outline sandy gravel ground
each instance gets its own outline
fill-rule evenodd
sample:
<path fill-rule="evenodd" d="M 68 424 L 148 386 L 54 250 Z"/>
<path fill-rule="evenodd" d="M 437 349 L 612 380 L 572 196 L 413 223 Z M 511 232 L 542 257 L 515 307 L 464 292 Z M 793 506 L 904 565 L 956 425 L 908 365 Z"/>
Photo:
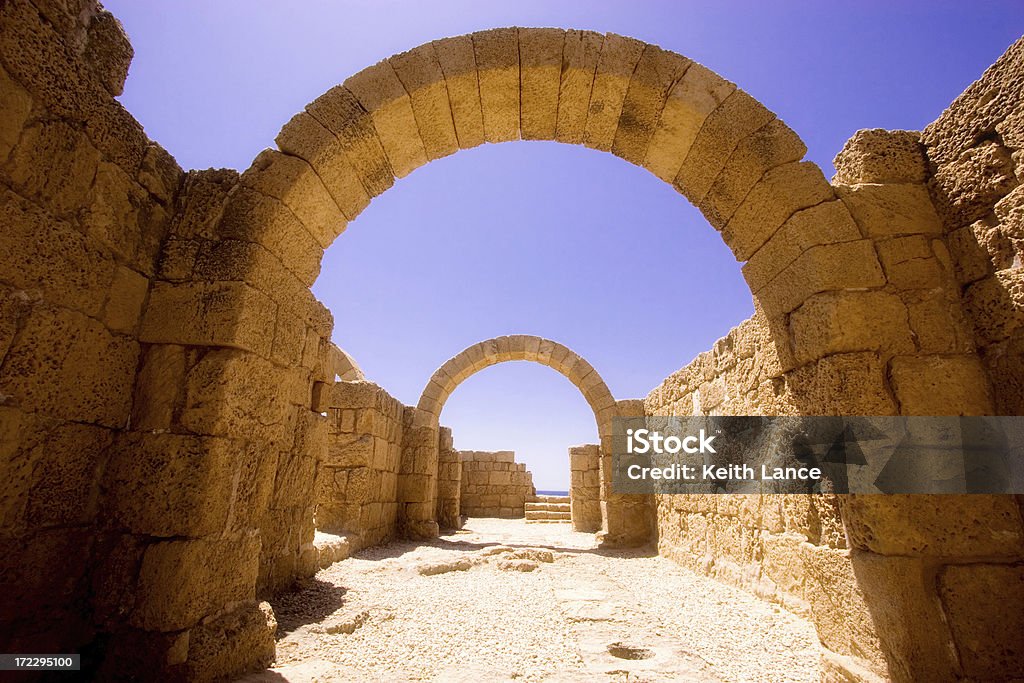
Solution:
<path fill-rule="evenodd" d="M 695 574 L 647 551 L 597 551 L 592 535 L 572 532 L 568 524 L 527 524 L 521 520 L 471 519 L 464 530 L 425 545 L 403 542 L 366 550 L 325 570 L 300 589 L 272 601 L 280 624 L 275 668 L 244 679 L 247 683 L 262 681 L 442 681 L 474 683 L 494 681 L 815 681 L 819 678 L 818 644 L 811 624 L 749 594 Z"/>

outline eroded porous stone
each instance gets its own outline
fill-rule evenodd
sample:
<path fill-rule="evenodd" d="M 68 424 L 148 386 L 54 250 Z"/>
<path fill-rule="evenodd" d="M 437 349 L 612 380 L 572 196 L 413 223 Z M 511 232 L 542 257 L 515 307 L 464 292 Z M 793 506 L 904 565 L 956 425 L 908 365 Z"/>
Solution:
<path fill-rule="evenodd" d="M 826 679 L 946 680 L 1021 677 L 1021 505 L 1011 497 L 660 496 L 657 500 L 615 493 L 609 478 L 612 418 L 643 415 L 1020 414 L 1024 411 L 1024 286 L 1020 277 L 1024 234 L 1024 41 L 1018 41 L 924 132 L 861 130 L 839 152 L 833 184 L 809 161 L 799 136 L 748 94 L 690 59 L 628 37 L 573 30 L 501 28 L 432 42 L 372 65 L 308 104 L 247 170 L 183 171 L 118 102 L 133 52 L 117 19 L 92 0 L 0 2 L 0 472 L 7 484 L 0 496 L 0 646 L 7 652 L 86 652 L 86 675 L 221 681 L 266 666 L 274 656 L 274 617 L 266 599 L 353 551 L 396 538 L 430 539 L 468 514 L 518 515 L 532 494 L 530 474 L 508 456 L 463 458 L 438 420 L 448 395 L 471 374 L 496 363 L 521 359 L 546 365 L 568 377 L 592 408 L 601 443 L 572 449 L 569 514 L 577 529 L 598 530 L 603 545 L 637 546 L 657 537 L 659 553 L 814 620 Z M 606 150 L 647 169 L 695 203 L 744 265 L 757 313 L 640 400 L 617 401 L 589 361 L 541 336 L 509 335 L 474 344 L 439 367 L 412 408 L 365 379 L 356 362 L 331 343 L 334 318 L 310 293 L 324 250 L 375 197 L 417 167 L 462 148 L 520 138 L 558 140 Z M 552 560 L 545 549 L 508 549 L 487 556 L 508 571 L 535 571 Z"/>

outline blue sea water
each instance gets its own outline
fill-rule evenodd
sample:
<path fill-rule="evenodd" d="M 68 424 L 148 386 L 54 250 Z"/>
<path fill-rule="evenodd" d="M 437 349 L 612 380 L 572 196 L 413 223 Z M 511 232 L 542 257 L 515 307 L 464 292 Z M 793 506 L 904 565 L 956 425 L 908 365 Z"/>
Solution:
<path fill-rule="evenodd" d="M 537 490 L 536 493 L 538 495 L 561 496 L 568 496 L 569 492 L 565 490 Z"/>

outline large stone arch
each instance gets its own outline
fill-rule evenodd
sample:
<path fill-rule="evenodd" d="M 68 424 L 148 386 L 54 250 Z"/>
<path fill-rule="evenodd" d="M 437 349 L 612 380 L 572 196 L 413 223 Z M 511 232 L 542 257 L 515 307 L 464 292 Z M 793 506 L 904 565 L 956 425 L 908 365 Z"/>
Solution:
<path fill-rule="evenodd" d="M 483 369 L 503 362 L 518 361 L 535 362 L 553 369 L 563 375 L 578 388 L 594 412 L 598 432 L 602 438 L 611 435 L 611 420 L 616 414 L 616 401 L 598 371 L 580 355 L 560 343 L 534 335 L 510 335 L 493 338 L 471 345 L 442 364 L 428 381 L 416 406 L 422 414 L 431 416 L 438 423 L 446 400 L 464 380 Z"/>
<path fill-rule="evenodd" d="M 310 293 L 324 251 L 373 198 L 424 163 L 467 147 L 519 139 L 553 140 L 610 152 L 666 181 L 696 206 L 735 254 L 755 300 L 757 338 L 745 346 L 725 342 L 687 372 L 686 383 L 714 377 L 720 364 L 750 365 L 757 411 L 813 414 L 972 413 L 991 411 L 991 399 L 955 289 L 946 279 L 949 256 L 931 242 L 942 230 L 918 218 L 932 209 L 926 192 L 905 221 L 888 219 L 889 198 L 844 190 L 838 194 L 813 163 L 801 161 L 806 150 L 798 136 L 756 100 L 723 78 L 682 56 L 633 39 L 582 31 L 507 28 L 435 41 L 375 64 L 321 95 L 284 126 L 276 139 L 278 148 L 264 151 L 242 175 L 198 171 L 188 177 L 138 335 L 147 348 L 140 365 L 136 404 L 164 395 L 167 373 L 180 375 L 174 400 L 141 422 L 146 428 L 194 435 L 196 448 L 217 463 L 225 452 L 246 454 L 225 530 L 145 554 L 146 576 L 173 574 L 184 556 L 198 566 L 214 566 L 246 543 L 244 581 L 211 574 L 210 613 L 220 606 L 276 590 L 310 569 L 307 559 L 313 533 L 309 491 L 324 444 L 323 398 L 334 377 L 328 348 L 334 319 Z M 842 522 L 879 530 L 895 519 L 933 539 L 947 533 L 931 502 L 892 498 L 879 505 L 850 497 Z M 429 535 L 435 507 L 428 496 L 402 501 L 408 530 Z M 408 443 L 413 456 L 437 447 L 429 414 L 411 411 L 426 422 Z M 141 610 L 155 613 L 144 628 L 174 630 L 159 609 L 165 594 L 140 596 Z M 625 543 L 644 541 L 651 527 L 619 523 L 608 538 Z M 188 504 L 198 509 L 224 495 L 212 485 L 189 492 Z M 886 650 L 908 655 L 912 672 L 928 659 L 893 638 Z M 897 593 L 890 598 L 912 613 L 912 601 Z M 855 652 L 841 635 L 839 650 Z M 844 555 L 835 566 L 849 569 Z"/>

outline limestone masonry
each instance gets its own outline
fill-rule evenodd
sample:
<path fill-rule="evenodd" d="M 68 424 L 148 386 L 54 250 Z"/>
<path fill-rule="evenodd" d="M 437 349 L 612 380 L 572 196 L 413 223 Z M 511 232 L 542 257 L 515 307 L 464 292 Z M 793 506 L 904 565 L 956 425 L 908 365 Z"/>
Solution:
<path fill-rule="evenodd" d="M 524 517 L 526 501 L 532 501 L 536 494 L 531 474 L 523 463 L 515 463 L 513 451 L 484 452 L 480 451 L 457 451 L 462 466 L 461 511 L 468 516 L 511 518 Z"/>
<path fill-rule="evenodd" d="M 571 518 L 576 529 L 594 531 L 603 550 L 656 543 L 658 552 L 698 572 L 746 590 L 814 622 L 825 681 L 1024 679 L 1024 496 L 631 496 L 613 492 L 609 478 L 611 419 L 648 414 L 885 415 L 1020 415 L 1024 407 L 1024 41 L 1018 41 L 924 131 L 860 130 L 839 151 L 831 183 L 811 161 L 799 136 L 743 90 L 688 58 L 630 38 L 578 30 L 502 28 L 437 40 L 372 65 L 309 102 L 246 170 L 183 170 L 118 102 L 133 51 L 117 20 L 93 0 L 9 0 L 0 4 L 0 403 L 0 652 L 82 653 L 86 673 L 98 679 L 223 680 L 266 667 L 275 657 L 275 601 L 283 590 L 351 551 L 398 538 L 423 540 L 460 526 L 464 515 L 520 516 L 533 493 L 531 476 L 507 454 L 461 453 L 439 421 L 446 399 L 465 378 L 495 363 L 519 360 L 544 364 L 567 376 L 593 408 L 600 443 L 571 449 Z M 741 262 L 757 312 L 641 399 L 617 400 L 593 365 L 557 341 L 526 335 L 501 336 L 469 346 L 438 368 L 415 407 L 403 405 L 364 377 L 354 360 L 330 342 L 335 320 L 310 291 L 326 249 L 373 199 L 417 167 L 462 149 L 517 139 L 555 140 L 606 151 L 648 170 L 695 204 Z"/>

